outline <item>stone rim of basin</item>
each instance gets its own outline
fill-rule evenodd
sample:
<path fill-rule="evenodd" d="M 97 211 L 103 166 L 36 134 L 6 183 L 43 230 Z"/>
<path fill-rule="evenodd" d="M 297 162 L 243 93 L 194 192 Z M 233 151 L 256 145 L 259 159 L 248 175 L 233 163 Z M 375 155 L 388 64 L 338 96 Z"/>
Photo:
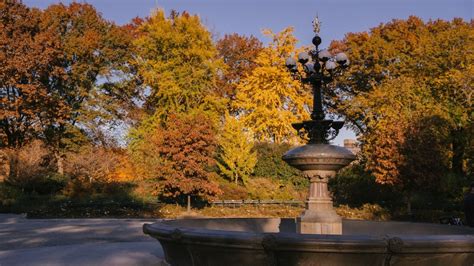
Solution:
<path fill-rule="evenodd" d="M 435 235 L 423 234 L 415 235 L 411 234 L 390 234 L 380 235 L 354 234 L 332 235 L 302 234 L 283 232 L 272 232 L 238 231 L 211 229 L 179 225 L 182 220 L 169 220 L 150 224 L 146 224 L 142 227 L 144 232 L 160 241 L 201 245 L 216 245 L 230 247 L 241 247 L 246 246 L 250 248 L 264 250 L 292 250 L 299 251 L 303 250 L 315 252 L 332 252 L 345 253 L 350 252 L 377 253 L 474 253 L 474 236 L 467 233 L 474 234 L 474 229 L 468 228 L 463 228 L 467 234 L 439 234 Z M 203 219 L 187 220 L 195 222 L 204 220 L 217 222 L 223 219 Z M 457 229 L 453 226 L 433 224 L 436 226 Z M 410 223 L 422 227 L 423 223 Z M 239 219 L 242 220 L 256 220 L 255 218 Z M 398 223 L 396 222 L 380 222 L 384 223 Z"/>

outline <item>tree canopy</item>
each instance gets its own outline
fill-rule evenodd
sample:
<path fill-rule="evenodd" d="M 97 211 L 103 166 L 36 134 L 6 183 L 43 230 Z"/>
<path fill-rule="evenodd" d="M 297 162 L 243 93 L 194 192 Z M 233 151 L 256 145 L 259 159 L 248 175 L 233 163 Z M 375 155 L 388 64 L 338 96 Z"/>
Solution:
<path fill-rule="evenodd" d="M 309 118 L 308 106 L 311 100 L 311 94 L 309 89 L 302 86 L 298 81 L 294 80 L 289 72 L 285 67 L 284 59 L 296 52 L 296 38 L 292 35 L 293 28 L 287 28 L 279 33 L 274 33 L 268 30 L 264 31 L 265 35 L 271 38 L 271 43 L 260 52 L 255 61 L 256 65 L 252 72 L 241 80 L 238 85 L 235 106 L 239 113 L 239 115 L 246 127 L 250 129 L 255 134 L 255 138 L 260 141 L 272 141 L 277 143 L 286 142 L 296 142 L 296 131 L 292 128 L 291 123 L 301 121 Z"/>
<path fill-rule="evenodd" d="M 99 79 L 106 79 L 112 75 L 113 71 L 124 69 L 130 40 L 123 30 L 112 23 L 107 21 L 89 4 L 72 3 L 68 6 L 61 4 L 51 5 L 44 10 L 30 9 L 15 0 L 0 3 L 2 17 L 0 38 L 3 43 L 0 55 L 2 69 L 0 70 L 2 103 L 1 125 L 3 138 L 3 145 L 13 147 L 23 145 L 29 137 L 39 137 L 58 150 L 64 148 L 66 139 L 71 140 L 74 135 L 85 135 L 81 132 L 86 127 L 96 123 L 101 118 L 110 120 L 119 111 L 107 105 L 117 100 L 109 95 L 114 94 L 113 85 L 103 89 L 98 83 Z M 124 101 L 131 100 L 127 97 Z"/>
<path fill-rule="evenodd" d="M 221 61 L 217 59 L 217 50 L 212 41 L 210 32 L 201 24 L 200 18 L 196 15 L 191 15 L 185 12 L 181 14 L 174 12 L 167 18 L 163 10 L 157 10 L 137 28 L 137 38 L 134 42 L 136 57 L 132 63 L 136 66 L 137 71 L 148 91 L 144 105 L 148 113 L 164 119 L 169 112 L 183 112 L 196 109 L 213 112 L 223 107 L 221 103 L 224 99 L 216 97 L 216 72 L 223 66 Z"/>
<path fill-rule="evenodd" d="M 237 86 L 240 81 L 249 74 L 257 65 L 255 61 L 263 48 L 262 42 L 253 36 L 248 37 L 234 33 L 235 34 L 227 34 L 215 44 L 219 55 L 223 60 L 226 66 L 225 71 L 220 77 L 218 81 L 218 90 L 220 96 L 228 99 L 228 110 L 233 113 L 233 101 L 235 100 L 237 92 Z"/>
<path fill-rule="evenodd" d="M 349 52 L 352 65 L 330 91 L 332 95 L 331 107 L 339 113 L 344 115 L 361 135 L 364 153 L 368 160 L 367 168 L 373 171 L 379 182 L 399 184 L 409 190 L 417 189 L 439 183 L 441 177 L 451 171 L 463 178 L 468 171 L 466 164 L 470 147 L 468 139 L 472 139 L 473 112 L 472 97 L 472 67 L 474 52 L 474 24 L 460 19 L 449 21 L 440 20 L 424 22 L 416 17 L 411 17 L 406 20 L 394 20 L 371 29 L 370 32 L 352 33 L 347 34 L 344 40 L 333 42 L 330 47 L 334 52 L 342 50 Z"/>
<path fill-rule="evenodd" d="M 241 198 L 258 194 L 262 186 L 279 190 L 292 183 L 291 187 L 302 187 L 307 184 L 298 172 L 282 162 L 281 155 L 300 140 L 291 123 L 308 120 L 312 97 L 311 88 L 303 86 L 285 67 L 285 59 L 307 48 L 299 47 L 291 26 L 277 33 L 267 30 L 262 33 L 270 39 L 266 45 L 255 37 L 231 33 L 216 41 L 198 16 L 184 12 L 156 10 L 148 17 L 133 19 L 128 25 L 118 26 L 105 19 L 92 5 L 85 3 L 53 4 L 42 10 L 28 7 L 20 1 L 0 1 L 0 165 L 1 179 L 14 181 L 22 189 L 33 186 L 32 191 L 57 191 L 57 185 L 69 184 L 64 194 L 71 194 L 77 184 L 84 194 L 96 179 L 106 183 L 120 175 L 128 181 L 153 183 L 155 193 L 164 199 L 179 202 L 186 196 L 195 196 L 203 200 L 211 200 L 223 192 Z M 377 26 L 366 32 L 348 33 L 343 40 L 332 42 L 329 49 L 333 52 L 346 51 L 352 63 L 325 88 L 324 101 L 333 115 L 343 116 L 358 134 L 362 149 L 360 164 L 350 178 L 365 169 L 363 179 L 406 196 L 427 191 L 437 195 L 448 190 L 461 191 L 461 187 L 451 188 L 449 182 L 466 184 L 474 178 L 474 122 L 473 94 L 474 22 L 460 19 L 423 21 L 415 16 L 404 20 L 396 19 Z M 39 183 L 56 178 L 53 189 L 37 189 Z M 130 138 L 120 146 L 112 143 L 123 134 Z M 121 124 L 120 132 L 107 130 Z M 102 188 L 92 190 L 102 193 Z"/>

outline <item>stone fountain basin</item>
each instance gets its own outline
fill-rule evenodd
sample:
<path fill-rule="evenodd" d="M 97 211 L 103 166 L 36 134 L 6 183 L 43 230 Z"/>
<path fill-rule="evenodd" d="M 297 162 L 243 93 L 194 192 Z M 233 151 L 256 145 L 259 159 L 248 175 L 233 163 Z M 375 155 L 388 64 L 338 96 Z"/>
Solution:
<path fill-rule="evenodd" d="M 324 235 L 296 234 L 296 219 L 262 218 L 231 218 L 229 219 L 189 219 L 161 221 L 153 224 L 144 224 L 143 232 L 159 240 L 163 248 L 167 262 L 172 265 L 212 265 L 221 266 L 244 265 L 418 265 L 474 265 L 474 230 L 467 227 L 436 224 L 401 222 L 383 222 L 352 220 L 343 220 L 343 235 Z"/>

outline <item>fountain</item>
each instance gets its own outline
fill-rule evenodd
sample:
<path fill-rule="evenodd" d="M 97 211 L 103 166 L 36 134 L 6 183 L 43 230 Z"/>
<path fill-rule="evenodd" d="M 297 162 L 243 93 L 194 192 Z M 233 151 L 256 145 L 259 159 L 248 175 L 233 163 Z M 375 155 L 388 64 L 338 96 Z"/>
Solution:
<path fill-rule="evenodd" d="M 342 234 L 342 218 L 336 214 L 327 186 L 328 179 L 335 176 L 337 170 L 346 166 L 355 159 L 355 155 L 347 149 L 329 144 L 329 141 L 336 137 L 345 122 L 326 119 L 322 104 L 322 87 L 333 79 L 332 77 L 338 69 L 335 61 L 340 65 L 339 69 L 347 67 L 349 63 L 347 56 L 343 53 L 336 54 L 335 58 L 331 58 L 331 54 L 325 50 L 321 51 L 317 48 L 321 43 L 321 39 L 318 34 L 321 26 L 317 17 L 313 22 L 313 27 L 316 34 L 312 41 L 316 48 L 308 53 L 303 52 L 298 55 L 298 61 L 303 67 L 305 75 L 299 73 L 295 60 L 291 57 L 286 60 L 286 65 L 295 79 L 299 79 L 302 83 L 311 85 L 313 92 L 313 110 L 311 114 L 311 120 L 293 124 L 294 128 L 302 135 L 306 132 L 308 140 L 308 144 L 288 151 L 283 158 L 288 164 L 302 171 L 304 176 L 310 180 L 310 189 L 305 211 L 298 220 L 298 233 L 321 234 Z"/>
<path fill-rule="evenodd" d="M 291 58 L 286 60 L 286 65 L 293 76 L 303 83 L 311 85 L 313 90 L 313 110 L 311 114 L 311 120 L 292 124 L 301 136 L 308 140 L 307 144 L 288 151 L 283 158 L 288 164 L 303 171 L 303 175 L 310 180 L 309 196 L 306 202 L 306 208 L 302 215 L 295 219 L 236 218 L 232 219 L 188 219 L 163 221 L 152 224 L 144 224 L 143 231 L 161 242 L 167 262 L 172 265 L 365 265 L 474 265 L 474 229 L 465 227 L 434 224 L 399 222 L 381 222 L 350 220 L 345 220 L 336 214 L 327 186 L 328 179 L 334 177 L 337 171 L 350 163 L 356 158 L 349 150 L 328 143 L 336 137 L 345 122 L 326 119 L 322 105 L 322 88 L 331 80 L 333 75 L 348 65 L 349 61 L 345 54 L 339 53 L 333 58 L 328 51 L 317 49 L 322 39 L 318 36 L 320 24 L 317 18 L 312 22 L 316 35 L 312 41 L 315 46 L 313 51 L 298 54 L 298 62 L 303 65 L 304 74 L 299 73 L 295 60 Z"/>

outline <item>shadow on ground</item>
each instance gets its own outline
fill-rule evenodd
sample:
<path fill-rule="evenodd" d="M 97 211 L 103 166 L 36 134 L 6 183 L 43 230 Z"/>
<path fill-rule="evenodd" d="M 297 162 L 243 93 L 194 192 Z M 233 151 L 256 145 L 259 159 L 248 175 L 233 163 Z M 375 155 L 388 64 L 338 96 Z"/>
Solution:
<path fill-rule="evenodd" d="M 19 215 L 0 214 L 0 265 L 128 265 L 141 265 L 160 264 L 164 256 L 160 244 L 155 240 L 143 234 L 142 229 L 142 224 L 156 221 L 151 219 L 27 219 L 23 216 Z"/>

